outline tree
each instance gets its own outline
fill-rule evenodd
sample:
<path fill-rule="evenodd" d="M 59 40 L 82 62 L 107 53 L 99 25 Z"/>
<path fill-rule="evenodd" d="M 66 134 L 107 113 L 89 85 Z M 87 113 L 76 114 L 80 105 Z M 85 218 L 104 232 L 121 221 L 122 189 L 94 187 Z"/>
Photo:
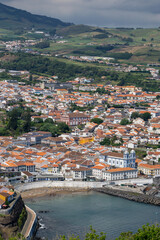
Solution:
<path fill-rule="evenodd" d="M 65 123 L 63 122 L 59 122 L 57 125 L 59 129 L 60 133 L 66 133 L 70 131 L 70 130 L 69 126 Z"/>
<path fill-rule="evenodd" d="M 148 112 L 144 112 L 146 113 L 140 114 L 140 117 L 145 121 L 149 121 L 147 120 L 151 119 L 151 114 Z"/>
<path fill-rule="evenodd" d="M 118 86 L 124 86 L 125 84 L 125 80 L 123 76 L 120 80 L 120 83 L 119 81 Z"/>
<path fill-rule="evenodd" d="M 143 225 L 142 228 L 138 229 L 138 231 L 134 234 L 131 232 L 124 232 L 120 234 L 120 236 L 115 240 L 160 240 L 160 227 L 157 223 L 157 225 L 153 225 L 149 226 L 147 223 L 147 225 Z M 84 240 L 105 240 L 106 238 L 106 234 L 102 232 L 99 234 L 97 234 L 95 230 L 91 227 L 90 228 L 90 232 L 86 234 Z M 73 234 L 73 236 L 68 239 L 70 240 L 79 240 L 81 239 L 77 236 L 74 236 Z M 61 236 L 59 240 L 67 240 L 67 238 L 65 236 Z"/>
<path fill-rule="evenodd" d="M 48 41 L 42 41 L 44 42 L 40 42 L 35 45 L 36 48 L 38 48 L 42 49 L 50 47 L 50 42 Z"/>
<path fill-rule="evenodd" d="M 160 95 L 157 95 L 156 98 L 158 101 L 160 99 Z"/>
<path fill-rule="evenodd" d="M 43 119 L 41 118 L 35 118 L 34 121 L 36 123 L 43 123 Z"/>
<path fill-rule="evenodd" d="M 0 136 L 6 136 L 6 128 L 4 127 L 0 127 Z"/>
<path fill-rule="evenodd" d="M 96 230 L 93 229 L 91 225 L 90 227 L 90 232 L 85 235 L 85 239 L 83 240 L 105 240 L 106 238 L 106 234 L 102 232 L 99 234 L 96 233 Z M 80 240 L 79 236 L 77 236 L 71 235 L 73 236 L 68 239 L 70 240 Z M 59 240 L 67 240 L 67 239 L 64 235 L 62 236 L 61 236 Z"/>
<path fill-rule="evenodd" d="M 22 118 L 24 121 L 23 125 L 23 129 L 25 132 L 29 132 L 31 127 L 31 118 L 30 109 L 28 109 L 22 114 Z"/>
<path fill-rule="evenodd" d="M 97 92 L 101 95 L 106 94 L 110 94 L 110 93 L 107 89 L 107 92 L 104 87 L 100 88 L 97 88 L 96 91 Z"/>
<path fill-rule="evenodd" d="M 51 132 L 53 137 L 58 136 L 63 133 L 66 133 L 70 131 L 70 130 L 69 126 L 65 123 L 64 122 L 54 123 L 50 123 L 46 122 L 48 123 L 45 122 L 45 123 L 41 125 L 40 130 L 40 131 L 44 131 Z"/>
<path fill-rule="evenodd" d="M 103 145 L 110 146 L 111 143 L 110 138 L 106 137 L 100 142 L 100 145 Z"/>
<path fill-rule="evenodd" d="M 11 130 L 16 130 L 18 126 L 18 121 L 20 114 L 20 112 L 18 108 L 14 108 L 12 111 L 8 112 L 9 121 L 8 122 L 8 129 Z"/>
<path fill-rule="evenodd" d="M 130 123 L 128 119 L 124 118 L 123 118 L 120 123 L 122 125 L 126 125 Z"/>
<path fill-rule="evenodd" d="M 138 112 L 133 112 L 131 115 L 131 119 L 135 119 L 141 116 L 139 114 Z"/>
<path fill-rule="evenodd" d="M 30 74 L 29 79 L 29 84 L 32 84 L 33 79 L 32 74 Z"/>
<path fill-rule="evenodd" d="M 19 107 L 13 109 L 7 113 L 7 123 L 5 129 L 6 129 L 6 133 L 4 134 L 4 129 L 1 129 L 1 134 L 3 135 L 8 135 L 8 130 L 10 133 L 11 134 L 16 135 L 20 134 L 24 132 L 28 132 L 30 131 L 31 123 L 31 110 L 29 108 L 25 109 L 22 104 L 23 103 L 19 103 Z"/>
<path fill-rule="evenodd" d="M 48 123 L 52 123 L 53 125 L 53 119 L 52 118 L 48 118 L 43 122 Z"/>
<path fill-rule="evenodd" d="M 99 124 L 103 123 L 103 120 L 99 118 L 95 118 L 91 119 L 90 123 L 91 122 L 95 123 L 99 125 Z"/>
<path fill-rule="evenodd" d="M 44 131 L 51 132 L 51 128 L 53 127 L 53 124 L 49 123 L 45 123 L 41 126 L 40 131 Z"/>

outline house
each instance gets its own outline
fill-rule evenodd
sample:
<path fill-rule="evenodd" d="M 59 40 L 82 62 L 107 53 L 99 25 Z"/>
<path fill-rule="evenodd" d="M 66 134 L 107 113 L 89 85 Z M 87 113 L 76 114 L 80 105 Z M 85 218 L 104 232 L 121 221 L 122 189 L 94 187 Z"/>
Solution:
<path fill-rule="evenodd" d="M 15 162 L 13 161 L 11 162 L 7 161 L 9 162 L 5 162 L 1 164 L 2 169 L 9 172 L 10 171 L 15 172 L 19 171 L 18 172 L 24 171 L 35 172 L 35 164 L 32 164 L 34 163 L 28 161 L 28 162 L 23 161 Z"/>
<path fill-rule="evenodd" d="M 5 201 L 3 202 L 7 202 L 8 201 L 9 203 L 10 194 L 6 192 L 0 192 L 0 200 Z"/>
<path fill-rule="evenodd" d="M 31 172 L 35 172 L 35 164 L 31 162 L 27 161 L 29 162 L 25 162 L 26 170 L 25 171 Z"/>
<path fill-rule="evenodd" d="M 89 120 L 90 122 L 90 117 L 87 115 L 83 113 L 76 112 L 74 113 L 69 113 L 68 115 L 64 115 L 61 117 L 61 121 L 64 122 L 70 126 L 76 126 L 82 124 L 86 124 Z"/>
<path fill-rule="evenodd" d="M 53 173 L 59 173 L 60 172 L 60 168 L 58 164 L 52 164 L 48 165 L 48 169 L 47 167 L 48 172 Z"/>
<path fill-rule="evenodd" d="M 66 140 L 61 137 L 50 137 L 42 139 L 41 143 L 47 145 L 54 145 L 61 144 L 66 142 Z"/>
<path fill-rule="evenodd" d="M 99 165 L 95 165 L 97 166 L 92 167 L 92 176 L 96 177 L 98 179 L 102 179 L 103 177 L 102 171 L 105 170 L 105 166 Z"/>
<path fill-rule="evenodd" d="M 10 162 L 8 161 L 6 162 L 5 162 L 1 164 L 1 168 L 6 171 L 16 171 L 14 172 L 18 171 L 18 167 L 14 162 Z"/>
<path fill-rule="evenodd" d="M 160 175 L 160 165 L 156 164 L 158 165 L 152 165 L 141 163 L 138 165 L 138 170 L 139 172 L 149 176 L 153 176 L 151 177 L 155 176 Z"/>
<path fill-rule="evenodd" d="M 134 168 L 125 167 L 127 168 L 117 168 L 108 170 L 103 172 L 103 179 L 111 181 L 120 180 L 126 179 L 137 178 L 137 173 L 138 173 L 137 169 L 132 169 Z"/>
<path fill-rule="evenodd" d="M 21 176 L 23 176 L 26 181 L 29 182 L 33 182 L 34 180 L 34 174 L 33 176 L 30 172 L 26 171 L 22 171 L 24 172 L 21 172 Z"/>
<path fill-rule="evenodd" d="M 32 132 L 26 133 L 18 137 L 17 140 L 24 142 L 27 145 L 36 144 L 40 144 L 42 139 L 45 138 L 50 137 L 53 135 L 49 132 L 39 131 L 35 132 Z"/>
<path fill-rule="evenodd" d="M 71 173 L 72 171 L 72 176 L 73 180 L 85 180 L 87 177 L 92 175 L 92 169 L 84 167 L 80 167 L 78 168 L 72 169 Z"/>
<path fill-rule="evenodd" d="M 145 121 L 141 118 L 137 118 L 133 120 L 133 124 L 135 125 L 139 125 L 144 126 L 145 125 Z"/>

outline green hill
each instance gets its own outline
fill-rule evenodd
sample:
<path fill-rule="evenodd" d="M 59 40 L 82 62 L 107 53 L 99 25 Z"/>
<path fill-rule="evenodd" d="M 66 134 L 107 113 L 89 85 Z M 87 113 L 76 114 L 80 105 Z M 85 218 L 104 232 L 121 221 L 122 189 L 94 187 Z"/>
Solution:
<path fill-rule="evenodd" d="M 26 11 L 14 8 L 0 3 L 0 28 L 11 30 L 29 29 L 34 28 L 38 30 L 50 30 L 61 27 L 66 27 L 72 25 L 74 24 L 62 22 L 61 20 L 54 18 L 38 15 L 32 14 Z"/>

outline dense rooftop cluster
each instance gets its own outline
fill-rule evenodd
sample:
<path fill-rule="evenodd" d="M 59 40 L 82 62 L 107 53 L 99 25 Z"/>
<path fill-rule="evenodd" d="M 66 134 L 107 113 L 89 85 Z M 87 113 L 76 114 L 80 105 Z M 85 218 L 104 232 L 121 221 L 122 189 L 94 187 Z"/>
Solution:
<path fill-rule="evenodd" d="M 147 93 L 134 86 L 118 86 L 94 84 L 86 85 L 95 91 L 85 92 L 77 90 L 77 85 L 72 82 L 72 90 L 65 88 L 45 88 L 44 84 L 37 86 L 22 85 L 11 81 L 2 81 L 0 84 L 0 92 L 1 122 L 5 116 L 5 111 L 9 112 L 18 107 L 19 102 L 23 103 L 23 108 L 28 107 L 32 110 L 31 121 L 35 122 L 40 119 L 43 123 L 46 119 L 52 119 L 54 123 L 63 122 L 69 125 L 71 131 L 53 137 L 49 131 L 38 131 L 34 129 L 17 137 L 0 136 L 0 156 L 1 170 L 14 173 L 8 179 L 17 181 L 15 172 L 21 172 L 21 176 L 18 175 L 18 181 L 22 180 L 22 176 L 29 181 L 46 179 L 46 174 L 50 175 L 50 179 L 60 179 L 81 180 L 93 178 L 99 180 L 112 180 L 137 177 L 137 173 L 142 173 L 151 176 L 160 174 L 160 167 L 159 162 L 160 156 L 159 143 L 160 139 L 159 135 L 160 127 L 160 106 L 158 93 Z M 107 93 L 102 94 L 95 90 L 104 88 Z M 118 172 L 116 176 L 110 176 Z M 129 152 L 125 153 L 128 148 Z M 89 110 L 88 106 L 92 107 Z"/>

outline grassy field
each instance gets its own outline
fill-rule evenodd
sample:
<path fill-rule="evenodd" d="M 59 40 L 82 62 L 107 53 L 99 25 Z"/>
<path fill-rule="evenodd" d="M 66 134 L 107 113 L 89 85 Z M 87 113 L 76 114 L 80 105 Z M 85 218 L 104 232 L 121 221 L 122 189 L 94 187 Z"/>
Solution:
<path fill-rule="evenodd" d="M 49 48 L 41 50 L 39 51 L 46 52 L 51 52 L 52 54 L 56 54 L 85 55 L 89 55 L 90 52 L 92 56 L 95 52 L 95 57 L 100 53 L 96 49 L 96 47 L 101 46 L 114 45 L 114 49 L 101 53 L 101 56 L 107 56 L 111 55 L 115 53 L 126 53 L 124 52 L 132 53 L 133 55 L 127 62 L 134 63 L 139 63 L 143 64 L 150 63 L 158 63 L 160 56 L 160 29 L 102 29 L 103 34 L 99 31 L 93 30 L 88 32 L 78 33 L 73 32 L 65 35 L 63 40 L 65 41 L 60 43 L 57 39 L 57 42 L 51 41 Z M 81 50 L 79 54 L 76 54 L 77 50 Z M 126 61 L 122 60 L 122 62 L 126 62 Z M 106 33 L 108 35 L 105 37 Z"/>
<path fill-rule="evenodd" d="M 130 63 L 136 64 L 159 63 L 160 55 L 160 28 L 152 29 L 133 29 L 115 28 L 115 29 L 91 27 L 82 25 L 76 26 L 71 26 L 58 30 L 57 29 L 57 34 L 63 36 L 63 39 L 54 40 L 50 40 L 50 47 L 42 49 L 32 48 L 41 52 L 48 53 L 48 52 L 54 55 L 63 55 L 67 54 L 72 55 L 87 55 L 115 57 L 119 62 Z M 0 28 L 0 40 L 7 39 L 14 39 L 18 38 L 29 39 L 35 39 L 38 37 L 34 34 L 29 34 L 26 32 L 20 34 L 18 31 L 13 31 L 7 30 Z M 126 52 L 132 54 L 129 59 L 120 58 L 115 55 L 119 53 L 125 54 Z M 104 51 L 106 49 L 99 50 L 99 47 L 104 48 L 107 46 L 113 46 L 113 49 Z"/>

